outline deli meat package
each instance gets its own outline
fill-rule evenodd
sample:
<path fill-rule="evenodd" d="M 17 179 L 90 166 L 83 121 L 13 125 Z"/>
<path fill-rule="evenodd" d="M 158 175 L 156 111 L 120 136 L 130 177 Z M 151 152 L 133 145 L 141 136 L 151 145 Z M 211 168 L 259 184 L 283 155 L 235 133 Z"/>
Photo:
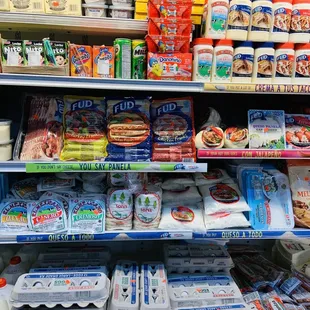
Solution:
<path fill-rule="evenodd" d="M 170 99 L 154 101 L 152 104 L 151 113 L 153 128 L 153 150 L 152 161 L 158 161 L 167 162 L 171 161 L 192 162 L 196 162 L 196 152 L 194 140 L 195 136 L 193 109 L 192 97 L 186 98 Z"/>
<path fill-rule="evenodd" d="M 151 161 L 151 146 L 150 123 L 150 100 L 146 98 L 144 99 L 138 99 L 131 97 L 116 99 L 107 99 L 107 124 L 109 145 L 108 146 L 108 151 L 109 155 L 107 160 L 112 161 Z"/>
<path fill-rule="evenodd" d="M 38 95 L 35 96 L 29 95 L 26 98 L 24 105 L 24 120 L 22 126 L 26 129 L 26 133 L 20 156 L 20 160 L 51 160 L 58 159 L 62 148 L 62 120 L 64 103 L 62 97 Z M 22 131 L 19 135 L 23 135 Z M 27 119 L 27 114 L 28 116 L 28 122 Z"/>
<path fill-rule="evenodd" d="M 69 96 L 64 96 L 64 147 L 61 153 L 61 160 L 83 160 L 87 161 L 98 160 L 104 160 L 107 156 L 107 142 L 105 116 L 105 103 L 104 98 Z"/>

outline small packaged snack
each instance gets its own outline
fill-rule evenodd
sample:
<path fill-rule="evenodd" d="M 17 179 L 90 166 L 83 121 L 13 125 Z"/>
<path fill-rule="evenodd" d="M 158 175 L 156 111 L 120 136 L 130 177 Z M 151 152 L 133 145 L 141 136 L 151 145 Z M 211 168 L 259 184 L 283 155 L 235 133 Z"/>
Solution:
<path fill-rule="evenodd" d="M 28 225 L 29 229 L 36 232 L 47 233 L 63 232 L 67 230 L 67 218 L 65 210 L 63 204 L 60 200 L 53 198 L 44 198 L 37 201 L 29 202 L 27 207 L 28 213 Z"/>
<path fill-rule="evenodd" d="M 243 149 L 247 146 L 249 142 L 248 129 L 246 128 L 232 127 L 230 127 L 225 130 L 224 135 L 224 148 L 237 149 Z"/>
<path fill-rule="evenodd" d="M 2 56 L 1 61 L 3 66 L 23 66 L 24 64 L 23 42 L 22 40 L 8 40 L 2 39 L 1 42 L 1 54 Z"/>
<path fill-rule="evenodd" d="M 70 202 L 68 224 L 68 228 L 71 233 L 103 233 L 105 230 L 105 203 L 103 200 L 99 200 L 94 197 L 94 199 L 84 199 L 83 197 L 78 199 L 71 199 Z"/>
<path fill-rule="evenodd" d="M 176 19 L 174 18 L 190 19 L 191 17 L 192 5 L 193 5 L 192 1 L 188 0 L 151 0 L 149 1 L 148 2 L 148 17 L 155 18 L 171 18 Z"/>
<path fill-rule="evenodd" d="M 70 44 L 70 60 L 71 66 L 70 71 L 70 75 L 73 76 L 91 77 L 93 76 L 93 72 L 92 67 L 93 63 L 92 58 L 93 54 L 92 47 L 90 46 L 80 45 Z"/>
<path fill-rule="evenodd" d="M 108 78 L 114 78 L 114 47 L 112 46 L 107 46 L 104 45 L 100 46 L 93 46 L 93 77 Z"/>
<path fill-rule="evenodd" d="M 49 58 L 47 53 L 46 52 L 47 61 L 47 65 L 50 65 L 55 66 L 53 65 L 62 66 L 66 66 L 69 62 L 69 46 L 68 42 L 56 41 L 50 41 L 51 48 L 55 58 L 56 64 Z"/>
<path fill-rule="evenodd" d="M 27 66 L 44 66 L 46 62 L 46 59 L 44 45 L 42 40 L 40 41 L 35 41 L 25 40 L 23 41 L 24 65 Z"/>
<path fill-rule="evenodd" d="M 164 54 L 160 54 L 148 52 L 148 59 L 147 78 L 153 80 L 173 80 L 192 81 L 192 53 L 182 53 Z"/>
<path fill-rule="evenodd" d="M 285 149 L 285 122 L 284 111 L 280 110 L 249 110 L 248 113 L 249 142 L 249 149 Z"/>
<path fill-rule="evenodd" d="M 159 18 L 150 18 L 148 22 L 148 34 L 151 35 L 162 35 L 166 36 L 169 35 L 186 36 L 190 36 L 192 32 L 192 21 L 189 19 L 177 18 L 173 19 Z"/>
<path fill-rule="evenodd" d="M 149 52 L 156 53 L 172 53 L 176 52 L 183 53 L 189 53 L 190 43 L 190 35 L 186 36 L 176 35 L 147 35 L 145 39 L 147 44 L 148 50 Z"/>
<path fill-rule="evenodd" d="M 294 114 L 285 114 L 285 119 L 286 141 L 286 149 L 310 149 L 310 115 Z"/>

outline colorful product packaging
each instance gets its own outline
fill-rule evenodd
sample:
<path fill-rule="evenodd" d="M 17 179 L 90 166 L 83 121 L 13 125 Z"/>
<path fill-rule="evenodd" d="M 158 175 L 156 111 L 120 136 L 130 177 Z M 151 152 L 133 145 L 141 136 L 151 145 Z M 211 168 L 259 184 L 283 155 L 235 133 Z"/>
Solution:
<path fill-rule="evenodd" d="M 146 42 L 143 40 L 133 40 L 132 43 L 132 55 L 131 66 L 132 64 L 131 73 L 131 78 L 134 79 L 146 79 L 146 65 L 147 51 Z"/>
<path fill-rule="evenodd" d="M 112 46 L 107 46 L 104 45 L 100 46 L 93 46 L 93 77 L 108 78 L 114 78 L 114 47 Z"/>
<path fill-rule="evenodd" d="M 192 5 L 192 1 L 188 0 L 150 0 L 148 3 L 148 16 L 152 18 L 179 18 L 190 19 L 191 17 Z"/>
<path fill-rule="evenodd" d="M 24 40 L 23 43 L 23 51 L 24 65 L 27 66 L 40 66 L 45 65 L 46 61 L 45 51 L 44 47 L 43 42 L 42 40 L 33 41 L 29 40 Z"/>
<path fill-rule="evenodd" d="M 192 54 L 190 53 L 159 54 L 148 52 L 148 63 L 147 78 L 153 80 L 176 80 L 191 81 L 192 73 Z"/>
<path fill-rule="evenodd" d="M 93 51 L 92 53 L 92 48 L 91 46 L 79 45 L 71 44 L 70 47 L 70 72 L 71 76 L 75 76 L 92 77 L 92 66 L 93 64 L 92 59 Z"/>
<path fill-rule="evenodd" d="M 1 42 L 1 51 L 2 51 L 1 55 L 2 55 L 1 59 L 2 65 L 11 66 L 23 66 L 24 64 L 23 42 L 22 40 L 4 40 L 4 38 Z"/>
<path fill-rule="evenodd" d="M 69 46 L 68 42 L 56 41 L 50 41 L 50 43 L 56 62 L 57 66 L 66 66 L 69 62 Z M 46 54 L 47 60 L 47 64 L 50 65 L 54 65 L 54 64 L 48 57 L 47 52 Z"/>
<path fill-rule="evenodd" d="M 21 13 L 44 13 L 45 3 L 45 1 L 43 0 L 29 0 L 25 1 L 15 0 L 11 0 L 10 3 L 10 12 Z"/>
<path fill-rule="evenodd" d="M 150 35 L 146 36 L 146 42 L 148 47 L 148 51 L 150 52 L 157 53 L 155 52 L 162 53 L 171 53 L 176 52 L 187 53 L 189 52 L 190 44 L 190 36 L 170 35 L 169 36 L 165 35 Z"/>
<path fill-rule="evenodd" d="M 174 18 L 176 19 L 156 18 L 150 18 L 149 22 L 148 23 L 148 34 L 151 35 L 167 35 L 186 36 L 190 36 L 190 35 L 192 31 L 192 22 L 190 19 Z"/>
<path fill-rule="evenodd" d="M 294 114 L 285 114 L 285 119 L 286 141 L 286 145 L 287 149 L 310 149 L 310 115 Z"/>

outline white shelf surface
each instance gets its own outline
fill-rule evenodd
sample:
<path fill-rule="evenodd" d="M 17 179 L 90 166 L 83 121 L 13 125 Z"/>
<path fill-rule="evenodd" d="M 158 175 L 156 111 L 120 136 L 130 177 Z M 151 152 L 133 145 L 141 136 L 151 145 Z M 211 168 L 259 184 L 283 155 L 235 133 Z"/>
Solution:
<path fill-rule="evenodd" d="M 0 237 L 0 244 L 11 243 L 35 243 L 58 242 L 72 242 L 105 241 L 122 240 L 126 241 L 139 240 L 189 240 L 193 239 L 197 240 L 206 241 L 212 239 L 241 239 L 245 240 L 250 239 L 254 240 L 263 239 L 285 239 L 306 238 L 310 238 L 310 229 L 297 229 L 297 228 L 290 231 L 255 231 L 250 229 L 216 230 L 210 230 L 203 234 L 199 233 L 194 233 L 189 230 L 184 230 L 180 231 L 176 230 L 155 230 L 137 231 L 133 230 L 127 231 L 110 231 L 100 234 L 78 234 L 56 233 L 44 234 L 32 232 L 28 232 L 17 235 L 1 232 Z"/>
<path fill-rule="evenodd" d="M 145 35 L 147 30 L 147 20 L 136 20 L 104 18 L 91 18 L 83 16 L 79 17 L 73 16 L 68 16 L 36 14 L 0 12 L 0 30 L 9 30 L 10 28 L 17 31 L 28 31 L 33 30 L 37 31 L 46 29 L 52 32 L 56 30 L 64 32 L 74 32 L 88 34 L 106 34 L 125 35 Z"/>

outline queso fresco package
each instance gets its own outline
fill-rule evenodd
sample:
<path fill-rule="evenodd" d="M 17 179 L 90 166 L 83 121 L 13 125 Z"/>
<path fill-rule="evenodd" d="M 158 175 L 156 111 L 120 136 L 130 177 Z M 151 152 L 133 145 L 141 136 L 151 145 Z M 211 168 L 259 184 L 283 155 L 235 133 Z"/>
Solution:
<path fill-rule="evenodd" d="M 99 160 L 107 157 L 107 152 L 106 150 L 108 142 L 106 134 L 105 121 L 105 103 L 104 98 L 87 97 L 69 96 L 65 96 L 64 99 L 65 104 L 64 111 L 64 147 L 61 153 L 61 160 Z"/>

